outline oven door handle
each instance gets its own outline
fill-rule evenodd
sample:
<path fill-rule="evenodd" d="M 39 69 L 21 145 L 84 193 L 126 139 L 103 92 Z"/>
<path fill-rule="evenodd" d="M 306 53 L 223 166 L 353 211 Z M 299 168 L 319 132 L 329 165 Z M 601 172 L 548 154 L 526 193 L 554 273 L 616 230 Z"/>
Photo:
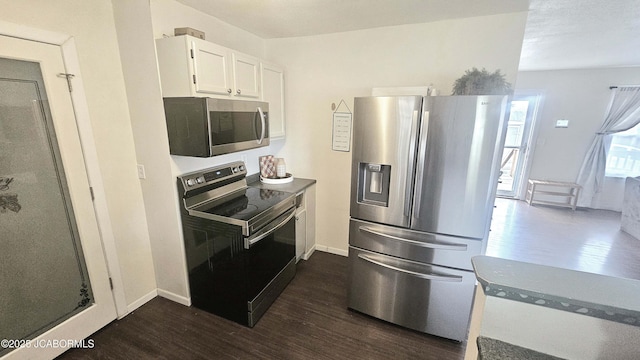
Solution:
<path fill-rule="evenodd" d="M 245 239 L 244 244 L 244 249 L 249 249 L 255 244 L 276 231 L 282 227 L 287 223 L 295 216 L 296 208 L 294 207 L 289 211 L 272 222 L 276 223 L 278 219 L 285 219 L 277 223 L 277 225 L 268 225 L 265 229 L 254 235 Z"/>

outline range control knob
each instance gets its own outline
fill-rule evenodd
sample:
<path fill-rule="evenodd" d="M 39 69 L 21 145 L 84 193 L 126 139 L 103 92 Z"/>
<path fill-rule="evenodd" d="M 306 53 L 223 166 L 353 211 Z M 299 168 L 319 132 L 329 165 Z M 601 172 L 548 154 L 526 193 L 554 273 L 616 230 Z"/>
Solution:
<path fill-rule="evenodd" d="M 239 171 L 244 171 L 245 170 L 245 166 L 244 165 L 240 165 L 239 167 Z"/>
<path fill-rule="evenodd" d="M 205 182 L 205 180 L 203 176 L 196 178 L 196 182 L 199 184 L 201 184 Z"/>
<path fill-rule="evenodd" d="M 187 186 L 192 186 L 196 184 L 194 183 L 196 183 L 194 179 L 190 178 L 192 179 L 187 179 L 186 182 Z"/>
<path fill-rule="evenodd" d="M 237 167 L 233 167 L 232 170 L 233 173 L 237 173 L 239 172 L 239 168 Z"/>

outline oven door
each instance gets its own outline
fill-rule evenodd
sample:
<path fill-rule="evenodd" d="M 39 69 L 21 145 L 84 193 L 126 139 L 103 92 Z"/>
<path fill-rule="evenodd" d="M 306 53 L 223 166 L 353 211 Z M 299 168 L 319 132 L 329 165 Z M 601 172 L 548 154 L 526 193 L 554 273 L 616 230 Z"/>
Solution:
<path fill-rule="evenodd" d="M 247 279 L 249 326 L 253 326 L 252 322 L 255 323 L 286 286 L 295 274 L 295 206 L 277 218 L 252 236 L 245 238 L 245 262 Z"/>

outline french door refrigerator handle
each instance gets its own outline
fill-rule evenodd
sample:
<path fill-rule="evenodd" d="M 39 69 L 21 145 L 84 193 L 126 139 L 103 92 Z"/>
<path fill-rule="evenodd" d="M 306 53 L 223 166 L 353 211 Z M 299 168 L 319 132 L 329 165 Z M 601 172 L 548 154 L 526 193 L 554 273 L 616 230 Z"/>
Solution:
<path fill-rule="evenodd" d="M 261 136 L 259 140 L 258 139 L 258 144 L 261 144 L 264 139 L 265 136 L 266 126 L 265 116 L 261 108 L 262 107 L 257 107 L 257 109 L 259 113 L 261 121 L 261 126 L 262 124 L 261 131 Z"/>
<path fill-rule="evenodd" d="M 415 194 L 413 204 L 413 217 L 418 219 L 420 210 L 420 203 L 422 199 L 422 183 L 424 179 L 424 172 L 426 153 L 429 116 L 429 111 L 424 110 L 420 128 L 420 132 L 418 146 L 418 152 L 417 167 L 415 181 Z"/>
<path fill-rule="evenodd" d="M 399 237 L 394 235 L 386 234 L 368 227 L 360 227 L 359 230 L 361 231 L 370 233 L 379 236 L 403 242 L 409 243 L 416 246 L 444 250 L 467 251 L 467 244 L 452 244 L 454 243 L 446 244 L 438 244 L 425 242 Z"/>
<path fill-rule="evenodd" d="M 462 282 L 463 278 L 459 276 L 452 275 L 448 276 L 436 275 L 427 273 L 423 273 L 405 269 L 392 265 L 384 263 L 378 260 L 373 259 L 365 254 L 358 254 L 358 258 L 363 260 L 385 268 L 403 273 L 409 275 L 429 280 L 441 281 L 450 282 Z"/>
<path fill-rule="evenodd" d="M 404 216 L 409 217 L 411 214 L 411 204 L 413 188 L 413 180 L 412 176 L 407 176 L 405 187 L 404 208 Z M 415 169 L 415 156 L 412 150 L 409 155 L 408 168 L 407 174 L 413 174 Z M 417 126 L 413 126 L 411 130 L 411 136 L 410 149 L 415 149 Z M 419 112 L 418 110 L 414 110 L 412 118 L 412 124 L 416 124 L 418 122 Z"/>

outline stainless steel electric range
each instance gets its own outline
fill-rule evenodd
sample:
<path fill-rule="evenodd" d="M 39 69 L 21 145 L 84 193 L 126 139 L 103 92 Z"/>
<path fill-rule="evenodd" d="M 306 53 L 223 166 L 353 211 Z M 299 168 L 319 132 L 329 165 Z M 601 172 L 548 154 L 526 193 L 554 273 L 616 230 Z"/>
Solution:
<path fill-rule="evenodd" d="M 181 214 L 188 269 L 192 305 L 196 307 L 248 326 L 253 327 L 295 275 L 295 194 L 272 190 L 262 189 L 247 186 L 246 177 L 247 171 L 244 162 L 236 162 L 178 176 L 178 193 L 182 204 Z"/>

